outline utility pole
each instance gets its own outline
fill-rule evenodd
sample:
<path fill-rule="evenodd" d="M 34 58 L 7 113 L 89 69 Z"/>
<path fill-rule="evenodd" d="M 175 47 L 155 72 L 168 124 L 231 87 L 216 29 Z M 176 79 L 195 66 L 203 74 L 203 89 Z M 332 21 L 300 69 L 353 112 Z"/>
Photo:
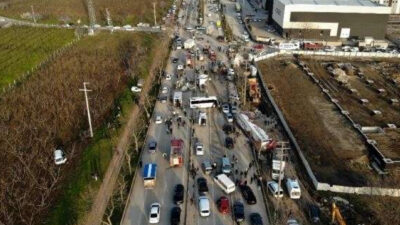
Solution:
<path fill-rule="evenodd" d="M 281 152 L 279 153 L 280 155 L 279 159 L 280 161 L 279 175 L 278 182 L 278 192 L 279 194 L 281 190 L 282 191 L 281 185 L 282 181 L 283 169 L 284 171 L 283 164 L 284 160 L 283 157 L 286 156 L 286 150 L 288 150 L 291 148 L 287 147 L 286 148 L 286 144 L 288 144 L 288 142 L 282 142 L 284 141 L 279 142 L 279 144 L 280 147 L 276 150 L 278 150 Z M 281 201 L 279 197 L 278 199 L 278 206 L 276 210 L 277 211 L 280 207 L 280 205 Z"/>
<path fill-rule="evenodd" d="M 91 118 L 89 106 L 88 97 L 87 92 L 93 91 L 86 88 L 86 84 L 90 84 L 87 82 L 83 82 L 84 88 L 85 89 L 79 89 L 79 91 L 83 91 L 85 95 L 86 107 L 87 108 L 88 120 L 89 126 L 90 136 L 93 137 L 93 132 Z"/>
<path fill-rule="evenodd" d="M 31 5 L 32 16 L 34 23 L 37 23 L 35 14 L 33 5 Z"/>
<path fill-rule="evenodd" d="M 156 15 L 156 8 L 155 7 L 156 3 L 154 1 L 153 3 L 153 7 L 154 21 L 154 26 L 157 26 Z"/>

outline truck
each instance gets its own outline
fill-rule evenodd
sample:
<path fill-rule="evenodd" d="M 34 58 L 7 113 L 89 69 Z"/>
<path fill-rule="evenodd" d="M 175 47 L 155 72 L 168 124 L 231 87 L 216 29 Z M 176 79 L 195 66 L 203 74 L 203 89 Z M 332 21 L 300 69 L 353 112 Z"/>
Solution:
<path fill-rule="evenodd" d="M 235 8 L 237 13 L 241 12 L 241 7 L 240 3 L 237 2 L 235 5 Z"/>
<path fill-rule="evenodd" d="M 174 92 L 173 101 L 173 105 L 176 107 L 181 107 L 182 105 L 182 97 L 183 93 L 180 91 L 176 91 Z"/>
<path fill-rule="evenodd" d="M 171 140 L 170 155 L 170 166 L 173 167 L 179 167 L 183 165 L 183 151 L 184 143 L 182 139 L 173 139 Z"/>
<path fill-rule="evenodd" d="M 191 68 L 192 66 L 192 58 L 190 54 L 187 54 L 186 59 L 186 66 Z"/>
<path fill-rule="evenodd" d="M 257 125 L 250 121 L 249 117 L 246 114 L 242 113 L 237 113 L 236 116 L 236 121 L 239 126 L 250 139 L 252 143 L 256 150 L 260 151 L 271 150 L 275 147 L 274 145 L 275 141 L 270 138 L 263 129 L 257 126 Z"/>
<path fill-rule="evenodd" d="M 150 163 L 144 165 L 143 174 L 142 174 L 144 182 L 144 188 L 147 189 L 151 189 L 155 187 L 156 183 L 157 165 L 158 164 Z"/>
<path fill-rule="evenodd" d="M 272 179 L 277 180 L 279 180 L 279 174 L 282 180 L 284 177 L 284 171 L 286 164 L 287 156 L 285 152 L 277 151 L 273 151 L 272 156 L 272 168 L 271 175 Z M 281 160 L 282 158 L 282 162 Z"/>

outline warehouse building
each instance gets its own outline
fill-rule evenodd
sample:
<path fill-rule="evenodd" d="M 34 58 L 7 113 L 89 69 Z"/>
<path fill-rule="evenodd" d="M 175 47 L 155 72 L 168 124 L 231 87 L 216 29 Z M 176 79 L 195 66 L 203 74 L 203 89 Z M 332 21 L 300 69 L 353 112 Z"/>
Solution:
<path fill-rule="evenodd" d="M 385 37 L 387 22 L 392 9 L 369 0 L 274 0 L 270 10 L 272 21 L 278 32 L 285 38 L 289 38 L 329 40 L 334 40 L 351 38 L 362 39 L 366 37 L 371 37 L 376 40 L 383 40 Z"/>

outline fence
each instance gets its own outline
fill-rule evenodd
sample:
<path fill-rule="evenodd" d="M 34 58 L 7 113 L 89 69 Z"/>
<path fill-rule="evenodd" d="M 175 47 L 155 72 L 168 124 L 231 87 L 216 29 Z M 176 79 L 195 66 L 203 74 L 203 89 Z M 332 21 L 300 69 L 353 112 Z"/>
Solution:
<path fill-rule="evenodd" d="M 345 57 L 351 57 L 355 58 L 359 57 L 372 58 L 400 58 L 400 54 L 385 53 L 373 52 L 349 52 L 337 51 L 333 52 L 315 51 L 311 51 L 295 50 L 291 51 L 285 50 L 280 50 L 280 51 L 272 53 L 262 53 L 258 55 L 254 58 L 255 63 L 256 62 L 273 57 L 277 56 L 278 55 L 291 55 L 296 54 L 300 55 L 321 56 L 326 56 Z"/>
<path fill-rule="evenodd" d="M 319 182 L 314 173 L 296 140 L 281 111 L 278 106 L 274 100 L 265 83 L 261 72 L 257 64 L 256 66 L 258 71 L 257 75 L 261 85 L 262 95 L 268 99 L 272 106 L 279 119 L 279 121 L 288 136 L 291 143 L 298 155 L 302 164 L 306 170 L 308 176 L 317 191 L 327 191 L 339 193 L 361 194 L 366 195 L 376 195 L 385 196 L 400 197 L 400 189 L 389 188 L 373 187 L 364 186 L 360 187 L 356 187 L 346 186 L 324 183 Z M 265 59 L 277 56 L 283 54 L 278 52 L 265 55 L 264 54 Z M 291 52 L 288 54 L 292 54 L 295 52 Z"/>

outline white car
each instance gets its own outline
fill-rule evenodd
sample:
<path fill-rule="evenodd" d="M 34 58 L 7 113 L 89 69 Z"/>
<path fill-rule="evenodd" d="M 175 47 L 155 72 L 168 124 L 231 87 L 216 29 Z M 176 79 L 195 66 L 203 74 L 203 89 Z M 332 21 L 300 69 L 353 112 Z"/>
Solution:
<path fill-rule="evenodd" d="M 229 106 L 228 104 L 224 104 L 223 103 L 222 108 L 223 113 L 227 114 L 230 113 Z"/>
<path fill-rule="evenodd" d="M 163 87 L 162 89 L 162 93 L 165 94 L 167 94 L 169 89 L 167 88 L 169 87 Z"/>
<path fill-rule="evenodd" d="M 202 144 L 200 143 L 196 143 L 196 155 L 204 155 L 204 148 Z"/>
<path fill-rule="evenodd" d="M 156 124 L 161 124 L 162 122 L 162 117 L 160 116 L 156 116 L 155 121 Z"/>
<path fill-rule="evenodd" d="M 172 76 L 171 74 L 167 74 L 166 76 L 166 80 L 171 80 Z"/>
<path fill-rule="evenodd" d="M 274 181 L 269 181 L 268 183 L 267 181 L 267 185 L 268 189 L 275 198 L 279 198 L 283 197 L 283 189 L 280 187 L 278 191 L 278 183 Z"/>
<path fill-rule="evenodd" d="M 177 66 L 177 70 L 183 70 L 184 69 L 183 65 L 180 64 Z"/>
<path fill-rule="evenodd" d="M 227 121 L 230 123 L 234 122 L 233 121 L 233 115 L 229 112 L 225 114 L 226 116 Z"/>
<path fill-rule="evenodd" d="M 210 216 L 210 203 L 209 199 L 205 196 L 200 196 L 198 199 L 199 212 L 201 217 L 205 217 Z"/>
<path fill-rule="evenodd" d="M 60 149 L 58 149 L 54 151 L 54 157 L 56 166 L 57 165 L 61 165 L 66 163 L 67 159 L 64 155 L 64 152 Z"/>
<path fill-rule="evenodd" d="M 153 203 L 151 206 L 149 216 L 149 223 L 151 224 L 155 224 L 160 222 L 160 211 L 161 205 L 158 203 Z"/>
<path fill-rule="evenodd" d="M 131 91 L 135 93 L 137 93 L 141 92 L 142 89 L 140 87 L 134 86 L 132 88 L 131 86 Z"/>

